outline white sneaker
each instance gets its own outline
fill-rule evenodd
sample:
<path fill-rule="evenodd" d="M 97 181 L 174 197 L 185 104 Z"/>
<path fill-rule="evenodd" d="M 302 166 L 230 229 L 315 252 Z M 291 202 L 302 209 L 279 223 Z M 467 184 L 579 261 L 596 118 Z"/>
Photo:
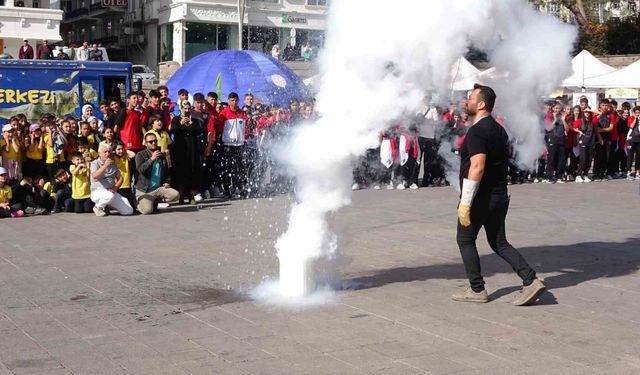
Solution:
<path fill-rule="evenodd" d="M 586 175 L 583 179 L 583 182 L 588 183 L 592 182 L 592 180 L 587 176 Z"/>
<path fill-rule="evenodd" d="M 375 190 L 379 190 L 382 188 L 378 185 L 374 185 L 373 189 Z"/>
<path fill-rule="evenodd" d="M 547 179 L 545 179 L 541 182 L 549 184 L 553 184 L 555 182 Z"/>
<path fill-rule="evenodd" d="M 351 188 L 353 192 L 354 191 L 359 190 L 360 188 L 359 184 L 358 183 L 354 183 Z"/>
<path fill-rule="evenodd" d="M 95 207 L 94 205 L 93 210 L 97 217 L 102 217 L 106 216 L 106 213 L 104 209 L 96 206 Z"/>
<path fill-rule="evenodd" d="M 564 184 L 566 181 L 563 179 L 558 179 L 556 182 L 560 184 Z"/>
<path fill-rule="evenodd" d="M 626 177 L 627 180 L 634 180 L 634 178 L 631 173 L 628 173 Z"/>
<path fill-rule="evenodd" d="M 396 189 L 400 190 L 404 190 L 406 188 L 404 184 L 402 183 L 401 183 L 397 185 Z"/>
<path fill-rule="evenodd" d="M 193 198 L 195 202 L 201 202 L 203 199 L 202 195 L 198 193 L 199 194 L 194 195 L 194 197 Z"/>
<path fill-rule="evenodd" d="M 416 183 L 412 183 L 414 184 L 411 184 L 410 189 L 415 190 L 419 188 L 417 184 Z"/>
<path fill-rule="evenodd" d="M 211 198 L 211 194 L 209 190 L 205 190 L 204 195 L 204 199 L 209 199 Z"/>
<path fill-rule="evenodd" d="M 541 180 L 537 178 L 533 180 L 533 183 L 540 183 L 541 181 Z"/>
<path fill-rule="evenodd" d="M 584 181 L 582 176 L 576 176 L 575 181 L 577 183 L 583 183 Z"/>
<path fill-rule="evenodd" d="M 395 185 L 394 187 L 393 183 L 389 183 L 389 186 L 388 184 L 386 188 L 387 190 L 391 190 L 395 189 Z"/>
<path fill-rule="evenodd" d="M 165 209 L 170 207 L 170 204 L 168 203 L 160 202 L 162 203 L 158 203 L 157 208 L 160 209 Z"/>
<path fill-rule="evenodd" d="M 636 172 L 635 180 L 640 180 L 640 173 L 638 173 Z"/>

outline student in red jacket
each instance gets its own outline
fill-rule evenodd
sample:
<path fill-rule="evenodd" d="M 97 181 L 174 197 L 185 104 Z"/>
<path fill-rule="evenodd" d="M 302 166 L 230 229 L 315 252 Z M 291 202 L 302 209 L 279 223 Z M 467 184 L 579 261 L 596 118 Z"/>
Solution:
<path fill-rule="evenodd" d="M 221 145 L 221 151 L 222 187 L 226 194 L 231 196 L 238 197 L 242 194 L 246 184 L 244 169 L 243 154 L 245 142 L 245 138 L 249 124 L 246 114 L 238 105 L 239 98 L 237 93 L 231 92 L 228 97 L 228 102 L 229 106 L 220 112 L 218 121 L 220 134 Z"/>
<path fill-rule="evenodd" d="M 21 59 L 26 59 L 30 60 L 34 59 L 34 52 L 33 48 L 29 43 L 27 39 L 23 39 L 23 46 L 20 47 L 18 54 L 18 58 Z"/>
<path fill-rule="evenodd" d="M 127 96 L 127 107 L 125 117 L 121 128 L 118 126 L 118 133 L 122 142 L 124 143 L 126 150 L 134 154 L 144 148 L 142 142 L 142 132 L 141 114 L 136 109 L 138 98 L 137 93 L 133 92 Z"/>

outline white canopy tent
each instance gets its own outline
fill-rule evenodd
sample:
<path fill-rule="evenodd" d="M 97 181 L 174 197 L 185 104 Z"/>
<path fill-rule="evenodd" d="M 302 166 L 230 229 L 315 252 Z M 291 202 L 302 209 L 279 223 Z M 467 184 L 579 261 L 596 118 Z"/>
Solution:
<path fill-rule="evenodd" d="M 617 71 L 616 69 L 602 62 L 585 49 L 572 59 L 572 75 L 562 81 L 562 87 L 588 87 L 585 84 L 588 79 Z"/>
<path fill-rule="evenodd" d="M 451 79 L 452 85 L 459 81 L 471 78 L 481 73 L 481 71 L 474 66 L 464 57 L 460 57 L 451 67 Z"/>
<path fill-rule="evenodd" d="M 585 81 L 584 87 L 591 88 L 640 88 L 640 60 L 628 66 L 610 73 L 587 79 Z"/>
<path fill-rule="evenodd" d="M 495 66 L 484 71 L 480 71 L 476 74 L 463 79 L 457 80 L 452 86 L 452 91 L 468 91 L 473 89 L 474 84 L 489 84 L 493 80 L 499 78 L 503 78 L 507 76 L 507 74 L 501 74 L 497 72 Z"/>

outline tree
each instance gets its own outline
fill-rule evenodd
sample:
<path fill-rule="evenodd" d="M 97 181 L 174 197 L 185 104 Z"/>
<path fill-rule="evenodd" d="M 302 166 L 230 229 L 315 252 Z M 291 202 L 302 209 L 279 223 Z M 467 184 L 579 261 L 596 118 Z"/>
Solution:
<path fill-rule="evenodd" d="M 560 0 L 560 3 L 568 9 L 573 15 L 575 19 L 577 24 L 583 29 L 589 28 L 591 24 L 587 16 L 585 9 L 585 5 L 583 0 Z"/>

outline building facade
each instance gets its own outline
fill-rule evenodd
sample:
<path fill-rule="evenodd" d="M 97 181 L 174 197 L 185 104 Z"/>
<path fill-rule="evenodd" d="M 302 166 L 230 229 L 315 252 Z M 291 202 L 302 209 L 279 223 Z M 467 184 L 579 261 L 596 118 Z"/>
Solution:
<path fill-rule="evenodd" d="M 59 8 L 60 6 L 58 2 L 53 0 L 0 0 L 0 53 L 8 54 L 17 59 L 19 49 L 23 43 L 23 39 L 28 39 L 35 51 L 44 39 L 52 43 L 57 42 L 61 40 L 60 29 L 60 23 L 63 17 L 63 13 Z"/>
<path fill-rule="evenodd" d="M 242 25 L 242 48 L 260 50 L 269 53 L 274 44 L 278 44 L 282 50 L 294 40 L 297 50 L 308 41 L 315 46 L 322 46 L 324 42 L 324 31 L 326 27 L 327 0 L 111 0 L 62 0 L 65 16 L 61 31 L 66 44 L 74 43 L 79 45 L 85 40 L 102 44 L 107 49 L 111 60 L 123 60 L 146 65 L 157 71 L 158 62 L 175 61 L 181 64 L 204 51 L 240 48 L 240 4 L 245 3 Z"/>

